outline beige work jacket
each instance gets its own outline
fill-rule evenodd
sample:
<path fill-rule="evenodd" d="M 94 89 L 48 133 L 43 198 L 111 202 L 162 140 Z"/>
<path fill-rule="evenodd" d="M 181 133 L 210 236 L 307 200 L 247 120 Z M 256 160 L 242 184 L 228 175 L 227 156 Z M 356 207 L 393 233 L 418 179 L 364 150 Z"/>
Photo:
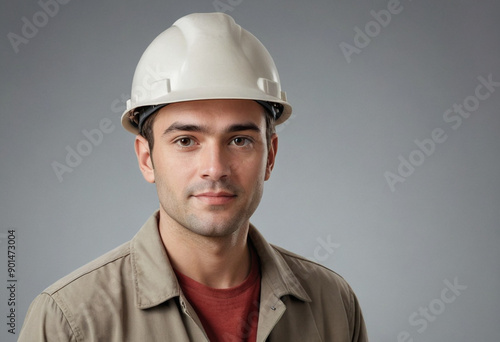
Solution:
<path fill-rule="evenodd" d="M 145 342 L 165 341 L 184 342 L 209 341 L 195 312 L 182 293 L 159 235 L 157 223 L 157 211 L 145 224 L 131 241 L 111 251 L 53 284 L 37 297 L 30 306 L 18 342 L 60 341 Z M 331 342 L 367 342 L 365 326 L 358 302 L 352 290 L 345 280 L 329 269 L 277 247 L 268 244 L 258 231 L 252 226 L 249 235 L 261 261 L 261 292 L 258 325 L 257 341 L 292 342 Z M 221 341 L 243 341 L 245 333 L 243 328 L 240 336 L 224 337 Z"/>

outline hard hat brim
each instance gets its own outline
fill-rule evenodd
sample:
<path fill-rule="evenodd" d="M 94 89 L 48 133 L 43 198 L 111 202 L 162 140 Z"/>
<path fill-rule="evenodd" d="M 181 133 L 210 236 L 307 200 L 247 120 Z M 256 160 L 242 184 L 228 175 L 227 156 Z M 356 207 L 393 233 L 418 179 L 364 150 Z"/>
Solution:
<path fill-rule="evenodd" d="M 139 108 L 146 106 L 184 102 L 190 101 L 207 100 L 234 99 L 249 100 L 257 100 L 278 103 L 282 104 L 284 109 L 282 114 L 275 123 L 277 125 L 281 124 L 289 118 L 292 112 L 292 106 L 285 100 L 277 100 L 276 97 L 267 95 L 257 91 L 253 94 L 249 89 L 236 89 L 232 87 L 228 89 L 224 87 L 211 87 L 206 89 L 196 89 L 196 91 L 181 91 L 174 93 L 170 93 L 153 101 L 148 101 L 144 104 L 138 103 L 124 111 L 121 118 L 122 126 L 128 131 L 134 134 L 139 134 L 138 127 L 133 125 L 129 118 L 131 114 Z M 242 92 L 246 92 L 246 96 L 241 96 Z"/>

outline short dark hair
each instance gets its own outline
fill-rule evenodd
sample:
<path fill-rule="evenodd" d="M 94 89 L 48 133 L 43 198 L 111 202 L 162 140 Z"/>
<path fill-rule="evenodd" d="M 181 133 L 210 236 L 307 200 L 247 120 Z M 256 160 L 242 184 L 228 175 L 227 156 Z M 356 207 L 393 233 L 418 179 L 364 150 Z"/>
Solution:
<path fill-rule="evenodd" d="M 138 133 L 147 140 L 152 158 L 152 152 L 154 144 L 153 125 L 154 121 L 160 110 L 158 110 L 147 118 L 142 125 L 142 130 Z M 275 120 L 270 114 L 265 111 L 266 129 L 266 143 L 268 151 L 270 147 L 271 137 L 275 132 Z"/>

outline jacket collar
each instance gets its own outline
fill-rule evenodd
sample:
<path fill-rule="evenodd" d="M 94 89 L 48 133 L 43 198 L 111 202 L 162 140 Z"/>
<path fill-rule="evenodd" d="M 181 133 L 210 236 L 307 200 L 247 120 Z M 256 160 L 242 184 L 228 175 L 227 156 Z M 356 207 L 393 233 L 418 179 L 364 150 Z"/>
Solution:
<path fill-rule="evenodd" d="M 136 307 L 143 309 L 151 308 L 180 295 L 180 287 L 159 234 L 158 225 L 159 211 L 156 211 L 147 221 L 131 241 L 130 250 L 135 291 Z M 250 224 L 249 237 L 259 257 L 261 267 L 262 281 L 268 283 L 277 299 L 287 295 L 292 295 L 303 301 L 312 301 L 286 262 L 278 251 L 266 241 L 254 226 Z"/>
<path fill-rule="evenodd" d="M 135 291 L 136 307 L 144 309 L 156 306 L 180 294 L 180 287 L 172 267 L 161 239 L 158 227 L 159 211 L 156 211 L 146 222 L 136 235 L 131 242 L 131 258 Z"/>
<path fill-rule="evenodd" d="M 270 245 L 253 225 L 250 223 L 249 237 L 260 259 L 262 282 L 267 282 L 270 286 L 276 297 L 280 298 L 287 295 L 291 295 L 303 301 L 311 302 L 311 299 L 291 269 L 275 246 Z"/>

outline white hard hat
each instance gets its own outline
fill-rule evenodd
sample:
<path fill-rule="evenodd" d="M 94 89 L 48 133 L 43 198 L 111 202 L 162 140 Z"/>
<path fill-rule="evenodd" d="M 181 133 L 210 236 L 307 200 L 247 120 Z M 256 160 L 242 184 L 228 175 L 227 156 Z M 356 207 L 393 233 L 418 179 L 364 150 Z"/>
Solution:
<path fill-rule="evenodd" d="M 129 131 L 137 135 L 145 118 L 163 106 L 171 103 L 196 100 L 217 99 L 246 99 L 255 100 L 267 108 L 276 117 L 276 124 L 283 123 L 290 116 L 292 109 L 286 98 L 286 94 L 281 89 L 279 77 L 274 61 L 262 43 L 253 35 L 236 24 L 233 18 L 223 13 L 194 13 L 181 18 L 154 40 L 144 52 L 136 68 L 132 84 L 131 99 L 127 101 L 127 108 L 122 117 L 122 126 Z"/>

